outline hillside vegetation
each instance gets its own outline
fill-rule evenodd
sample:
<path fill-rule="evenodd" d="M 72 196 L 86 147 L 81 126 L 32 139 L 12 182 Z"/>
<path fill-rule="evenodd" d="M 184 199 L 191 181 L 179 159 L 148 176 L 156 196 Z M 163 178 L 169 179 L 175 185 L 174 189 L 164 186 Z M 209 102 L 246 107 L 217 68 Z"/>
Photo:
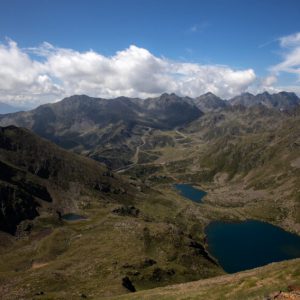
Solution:
<path fill-rule="evenodd" d="M 103 299 L 108 298 L 129 299 L 264 299 L 275 293 L 291 290 L 290 285 L 299 286 L 299 260 L 278 263 L 229 276 L 206 250 L 205 228 L 210 222 L 218 220 L 235 221 L 250 219 L 263 220 L 300 235 L 300 99 L 295 94 L 282 92 L 272 95 L 265 93 L 255 96 L 247 93 L 226 102 L 210 93 L 194 99 L 165 94 L 159 97 L 142 100 L 122 97 L 111 100 L 91 98 L 86 96 L 74 96 L 53 104 L 48 104 L 31 111 L 0 116 L 0 131 L 0 240 L 0 293 L 3 299 Z M 201 204 L 188 201 L 177 193 L 173 185 L 178 182 L 190 183 L 208 192 Z M 82 218 L 76 221 L 67 221 L 62 217 L 70 212 Z M 11 125 L 24 126 L 26 130 Z"/>
<path fill-rule="evenodd" d="M 260 300 L 295 300 L 300 299 L 300 288 L 299 284 L 300 278 L 300 264 L 299 259 L 290 261 L 271 264 L 264 267 L 254 269 L 230 275 L 225 275 L 210 279 L 203 280 L 176 285 L 139 292 L 132 295 L 126 295 L 112 298 L 122 300 L 145 299 L 149 300 L 160 299 L 167 300 L 176 299 L 205 299 L 209 300 L 222 299 L 238 300 L 243 299 L 248 300 L 253 299 Z"/>
<path fill-rule="evenodd" d="M 149 188 L 137 180 L 127 180 L 113 174 L 105 167 L 90 159 L 63 150 L 26 130 L 11 126 L 0 130 L 1 182 L 1 201 L 0 292 L 2 299 L 33 299 L 42 294 L 54 299 L 80 298 L 82 294 L 92 297 L 102 297 L 126 293 L 133 289 L 138 290 L 215 276 L 223 273 L 221 267 L 206 251 L 203 241 L 202 230 L 195 230 L 202 227 L 209 221 L 200 214 L 200 208 L 194 203 L 185 201 L 174 192 L 172 197 Z M 85 218 L 77 221 L 67 221 L 63 218 L 65 213 L 74 213 Z"/>

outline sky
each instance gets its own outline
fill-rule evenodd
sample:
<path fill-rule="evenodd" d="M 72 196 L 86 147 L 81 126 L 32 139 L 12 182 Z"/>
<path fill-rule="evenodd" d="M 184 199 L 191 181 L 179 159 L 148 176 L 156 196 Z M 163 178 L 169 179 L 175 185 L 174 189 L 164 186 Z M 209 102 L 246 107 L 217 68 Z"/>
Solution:
<path fill-rule="evenodd" d="M 210 91 L 223 98 L 227 99 L 244 92 L 259 93 L 265 91 L 273 93 L 283 90 L 296 92 L 300 96 L 300 0 L 294 0 L 144 0 L 0 0 L 0 101 L 16 105 L 34 106 L 42 103 L 56 101 L 73 94 L 85 94 L 97 97 L 113 98 L 119 96 L 140 97 L 144 98 L 155 96 L 167 92 L 195 97 Z"/>

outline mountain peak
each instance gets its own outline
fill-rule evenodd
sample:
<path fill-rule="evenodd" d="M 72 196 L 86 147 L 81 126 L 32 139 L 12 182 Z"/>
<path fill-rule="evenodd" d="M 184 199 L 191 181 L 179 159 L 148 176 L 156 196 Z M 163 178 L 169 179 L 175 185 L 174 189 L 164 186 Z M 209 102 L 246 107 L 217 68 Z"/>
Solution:
<path fill-rule="evenodd" d="M 214 110 L 216 110 L 224 108 L 227 106 L 227 102 L 224 100 L 223 100 L 214 94 L 210 92 L 208 92 L 194 99 L 194 101 L 198 108 L 203 111 L 206 112 Z"/>
<path fill-rule="evenodd" d="M 80 101 L 85 100 L 94 99 L 94 98 L 84 94 L 79 95 L 75 94 L 76 95 L 72 95 L 68 97 L 66 97 L 60 101 L 58 102 L 65 102 Z"/>
<path fill-rule="evenodd" d="M 158 98 L 158 99 L 163 98 L 180 98 L 177 94 L 173 93 L 165 93 L 161 94 Z"/>
<path fill-rule="evenodd" d="M 255 96 L 251 93 L 249 92 L 245 92 L 240 95 L 241 96 L 246 96 L 253 97 Z"/>
<path fill-rule="evenodd" d="M 215 94 L 209 91 L 209 92 L 206 93 L 198 97 L 207 96 L 217 97 Z"/>
<path fill-rule="evenodd" d="M 260 98 L 263 100 L 258 101 L 263 104 L 264 101 L 270 101 L 266 99 L 270 99 L 276 95 L 278 94 L 272 94 L 272 96 L 269 92 L 265 91 L 264 92 L 256 95 L 256 98 Z"/>
<path fill-rule="evenodd" d="M 279 109 L 282 110 L 287 110 L 291 109 L 300 105 L 300 100 L 295 93 L 282 92 L 271 94 L 266 91 L 265 92 L 255 95 L 248 93 L 244 93 L 229 100 L 230 104 L 235 105 L 242 105 L 246 107 L 250 107 L 256 105 L 262 105 L 266 107 Z"/>

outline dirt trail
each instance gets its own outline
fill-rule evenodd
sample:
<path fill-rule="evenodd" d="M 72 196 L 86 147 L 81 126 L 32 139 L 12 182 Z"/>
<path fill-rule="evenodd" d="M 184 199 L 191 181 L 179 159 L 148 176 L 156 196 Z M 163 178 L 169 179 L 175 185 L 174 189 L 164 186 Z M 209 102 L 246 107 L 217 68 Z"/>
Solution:
<path fill-rule="evenodd" d="M 134 164 L 137 164 L 139 156 L 140 148 L 145 145 L 146 142 L 145 137 L 146 136 L 142 136 L 141 138 L 142 142 L 142 144 L 141 144 L 138 146 L 137 146 L 135 154 L 134 153 L 133 160 Z M 150 131 L 148 130 L 149 131 L 145 134 L 149 134 Z M 151 130 L 150 127 L 149 129 Z"/>
<path fill-rule="evenodd" d="M 48 265 L 50 263 L 41 263 L 33 262 L 32 265 L 31 269 L 38 269 Z"/>
<path fill-rule="evenodd" d="M 146 136 L 150 136 L 149 135 L 152 130 L 153 129 L 149 127 L 148 126 L 147 131 L 141 138 L 142 142 L 139 146 L 137 146 L 135 153 L 133 157 L 133 163 L 124 167 L 122 167 L 113 171 L 116 171 L 114 172 L 121 173 L 135 166 L 138 162 L 139 155 L 140 151 L 140 148 L 146 144 Z"/>
<path fill-rule="evenodd" d="M 177 130 L 174 131 L 183 138 L 187 138 L 187 136 L 181 132 Z"/>

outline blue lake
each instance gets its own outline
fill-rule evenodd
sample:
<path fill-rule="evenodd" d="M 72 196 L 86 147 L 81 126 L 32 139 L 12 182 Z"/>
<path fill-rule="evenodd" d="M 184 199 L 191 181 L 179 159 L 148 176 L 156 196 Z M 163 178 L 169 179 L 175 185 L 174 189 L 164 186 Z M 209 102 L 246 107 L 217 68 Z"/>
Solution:
<path fill-rule="evenodd" d="M 86 220 L 86 217 L 76 214 L 73 213 L 69 213 L 62 216 L 62 218 L 63 220 L 67 221 L 71 221 Z"/>
<path fill-rule="evenodd" d="M 199 189 L 193 187 L 192 185 L 188 184 L 174 184 L 175 188 L 179 191 L 182 196 L 187 198 L 195 202 L 200 203 L 202 202 L 202 199 L 207 193 Z"/>
<path fill-rule="evenodd" d="M 213 222 L 207 226 L 205 232 L 207 237 L 208 251 L 215 257 L 226 272 L 232 273 L 261 266 L 274 262 L 300 257 L 300 236 L 287 232 L 280 228 L 267 223 L 250 220 L 237 223 Z"/>

